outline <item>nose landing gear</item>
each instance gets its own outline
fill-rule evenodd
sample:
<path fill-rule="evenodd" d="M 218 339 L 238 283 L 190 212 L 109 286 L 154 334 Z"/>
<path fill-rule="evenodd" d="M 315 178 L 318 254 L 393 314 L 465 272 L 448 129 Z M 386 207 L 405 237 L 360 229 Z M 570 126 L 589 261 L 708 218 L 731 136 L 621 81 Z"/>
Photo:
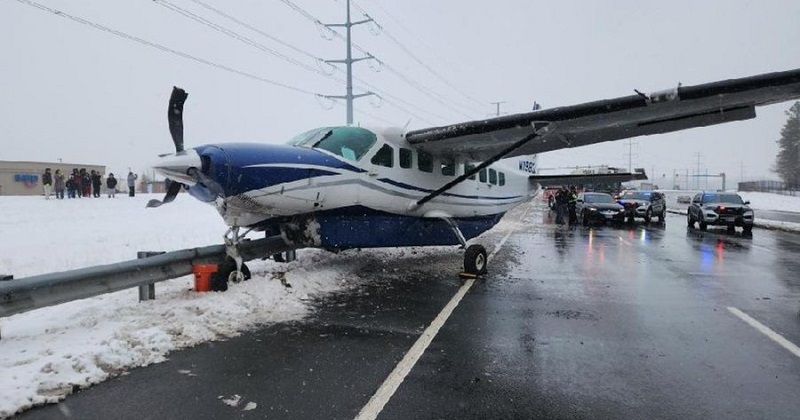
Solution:
<path fill-rule="evenodd" d="M 252 229 L 249 229 L 240 234 L 240 227 L 233 226 L 228 229 L 223 237 L 227 256 L 226 260 L 230 260 L 234 263 L 229 265 L 228 261 L 220 268 L 220 274 L 227 275 L 226 281 L 230 282 L 237 283 L 250 278 L 250 274 L 249 270 L 244 263 L 242 258 L 239 252 L 238 247 L 242 240 Z"/>

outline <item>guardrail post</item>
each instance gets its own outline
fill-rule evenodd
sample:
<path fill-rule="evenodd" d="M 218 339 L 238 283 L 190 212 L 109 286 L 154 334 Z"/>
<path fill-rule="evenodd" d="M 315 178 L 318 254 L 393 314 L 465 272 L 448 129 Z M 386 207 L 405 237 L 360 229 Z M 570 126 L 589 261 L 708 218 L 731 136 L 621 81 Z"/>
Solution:
<path fill-rule="evenodd" d="M 139 296 L 139 301 L 155 300 L 155 283 L 149 283 L 138 286 Z M 162 250 L 161 252 L 145 251 L 138 251 L 137 254 L 137 259 L 141 259 L 151 257 L 157 255 L 166 254 Z"/>

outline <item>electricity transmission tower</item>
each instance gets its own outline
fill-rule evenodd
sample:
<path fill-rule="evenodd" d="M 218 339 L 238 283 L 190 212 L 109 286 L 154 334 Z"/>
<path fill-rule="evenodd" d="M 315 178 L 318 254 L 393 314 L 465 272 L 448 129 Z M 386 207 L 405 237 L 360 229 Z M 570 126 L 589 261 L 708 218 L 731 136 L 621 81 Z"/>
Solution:
<path fill-rule="evenodd" d="M 346 64 L 346 95 L 320 95 L 328 99 L 346 99 L 347 125 L 353 125 L 353 100 L 364 96 L 375 95 L 370 91 L 359 94 L 353 94 L 352 75 L 352 64 L 359 61 L 370 59 L 375 59 L 369 52 L 366 56 L 357 58 L 352 58 L 352 54 L 351 31 L 352 27 L 366 23 L 373 22 L 372 18 L 368 17 L 365 19 L 355 22 L 351 21 L 351 17 L 350 0 L 346 0 L 346 23 L 325 24 L 326 27 L 331 28 L 344 27 L 346 30 L 346 58 L 343 60 L 325 60 L 325 62 L 332 64 Z"/>

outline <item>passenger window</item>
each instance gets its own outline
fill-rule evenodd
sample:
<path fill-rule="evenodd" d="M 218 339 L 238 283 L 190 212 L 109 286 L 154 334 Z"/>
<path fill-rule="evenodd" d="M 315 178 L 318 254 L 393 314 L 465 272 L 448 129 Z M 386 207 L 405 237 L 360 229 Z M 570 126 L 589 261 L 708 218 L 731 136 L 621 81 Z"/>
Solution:
<path fill-rule="evenodd" d="M 454 160 L 446 158 L 442 158 L 441 163 L 441 171 L 442 175 L 451 176 L 455 176 L 456 165 Z"/>
<path fill-rule="evenodd" d="M 493 169 L 489 169 L 489 183 L 493 185 L 497 185 L 497 171 Z"/>
<path fill-rule="evenodd" d="M 506 185 L 505 184 L 505 174 L 502 172 L 498 172 L 499 181 L 499 185 L 502 186 Z"/>
<path fill-rule="evenodd" d="M 473 164 L 466 163 L 465 166 L 465 174 L 475 169 L 475 165 Z M 476 175 L 474 174 L 468 178 L 471 180 L 475 180 L 476 179 Z"/>
<path fill-rule="evenodd" d="M 384 144 L 371 160 L 371 163 L 381 166 L 389 167 L 393 167 L 393 149 L 391 146 Z"/>
<path fill-rule="evenodd" d="M 479 181 L 483 183 L 487 182 L 487 171 L 485 168 L 479 171 Z"/>
<path fill-rule="evenodd" d="M 412 152 L 410 149 L 400 148 L 399 151 L 399 163 L 401 168 L 405 168 L 407 169 L 412 167 Z"/>
<path fill-rule="evenodd" d="M 431 155 L 422 151 L 418 151 L 417 157 L 418 163 L 418 169 L 423 172 L 431 173 L 433 170 L 433 160 Z"/>

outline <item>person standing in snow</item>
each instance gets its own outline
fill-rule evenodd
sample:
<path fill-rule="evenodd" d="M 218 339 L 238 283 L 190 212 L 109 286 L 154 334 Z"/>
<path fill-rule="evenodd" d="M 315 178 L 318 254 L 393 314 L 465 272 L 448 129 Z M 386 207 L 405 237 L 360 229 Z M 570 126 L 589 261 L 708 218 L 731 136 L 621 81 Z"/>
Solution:
<path fill-rule="evenodd" d="M 98 171 L 92 170 L 91 173 L 92 186 L 93 198 L 99 198 L 101 193 L 102 177 Z"/>
<path fill-rule="evenodd" d="M 115 178 L 113 173 L 110 173 L 106 181 L 106 185 L 108 190 L 108 197 L 111 198 L 115 198 L 117 179 Z"/>
<path fill-rule="evenodd" d="M 64 199 L 65 179 L 64 175 L 61 173 L 60 169 L 56 169 L 54 177 L 54 186 L 55 194 L 57 199 Z"/>
<path fill-rule="evenodd" d="M 92 180 L 90 175 L 88 171 L 84 168 L 81 169 L 81 170 L 83 186 L 83 196 L 87 197 L 91 196 L 91 190 Z"/>
<path fill-rule="evenodd" d="M 52 193 L 52 188 L 53 180 L 50 168 L 46 168 L 44 173 L 42 175 L 42 183 L 44 191 L 45 199 L 49 200 Z"/>
<path fill-rule="evenodd" d="M 135 195 L 135 183 L 138 178 L 138 175 L 133 173 L 134 172 L 130 171 L 127 177 L 127 182 L 129 190 L 129 197 L 134 197 Z"/>

